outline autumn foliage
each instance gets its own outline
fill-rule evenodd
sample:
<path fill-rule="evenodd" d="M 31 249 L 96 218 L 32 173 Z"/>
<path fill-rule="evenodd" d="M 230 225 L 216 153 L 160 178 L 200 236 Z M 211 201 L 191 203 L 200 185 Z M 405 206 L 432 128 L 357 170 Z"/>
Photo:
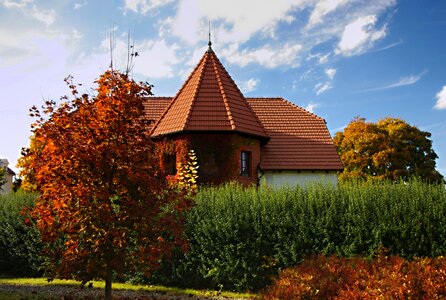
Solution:
<path fill-rule="evenodd" d="M 87 94 L 80 95 L 70 77 L 66 79 L 73 96 L 72 100 L 64 96 L 59 106 L 53 101 L 47 101 L 41 111 L 34 106 L 30 112 L 37 119 L 33 126 L 33 143 L 30 148 L 24 150 L 21 162 L 24 176 L 32 183 L 40 194 L 35 208 L 31 213 L 46 245 L 46 254 L 50 259 L 49 267 L 50 275 L 57 275 L 62 278 L 74 278 L 83 282 L 102 277 L 110 285 L 113 274 L 130 271 L 137 267 L 149 273 L 158 266 L 160 259 L 169 255 L 173 247 L 186 247 L 183 236 L 184 220 L 183 212 L 190 207 L 191 201 L 184 197 L 184 193 L 170 188 L 159 165 L 144 119 L 144 102 L 151 93 L 151 85 L 144 83 L 136 83 L 125 75 L 114 71 L 107 71 L 97 81 L 98 87 L 94 97 Z"/>
<path fill-rule="evenodd" d="M 400 119 L 387 117 L 375 123 L 368 122 L 363 118 L 356 118 L 341 132 L 336 133 L 334 140 L 344 166 L 344 170 L 339 179 L 348 179 L 407 180 L 412 177 L 417 176 L 429 182 L 443 182 L 443 177 L 435 168 L 435 159 L 438 158 L 432 147 L 431 134 L 420 130 Z"/>
<path fill-rule="evenodd" d="M 398 256 L 390 256 L 380 255 L 372 260 L 361 258 L 344 258 L 319 256 L 306 260 L 301 264 L 295 267 L 286 269 L 281 272 L 280 278 L 267 290 L 262 294 L 262 299 L 427 299 L 443 299 L 446 295 L 446 257 L 428 258 L 418 258 L 412 261 L 408 261 Z"/>

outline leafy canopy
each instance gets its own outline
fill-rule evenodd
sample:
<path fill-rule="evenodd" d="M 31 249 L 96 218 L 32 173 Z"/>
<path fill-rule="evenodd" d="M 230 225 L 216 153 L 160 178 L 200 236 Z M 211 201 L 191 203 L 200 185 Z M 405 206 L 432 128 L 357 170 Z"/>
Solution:
<path fill-rule="evenodd" d="M 169 255 L 173 247 L 186 247 L 183 232 L 185 221 L 183 212 L 191 206 L 191 201 L 178 190 L 170 189 L 159 167 L 159 161 L 154 154 L 154 145 L 151 141 L 144 117 L 144 102 L 151 93 L 151 86 L 146 83 L 136 83 L 124 74 L 114 71 L 106 71 L 97 81 L 98 86 L 95 97 L 87 94 L 80 95 L 70 76 L 66 80 L 74 98 L 63 97 L 59 106 L 53 101 L 47 101 L 42 107 L 42 112 L 34 106 L 31 110 L 31 115 L 37 118 L 32 126 L 34 134 L 30 148 L 24 149 L 21 161 L 22 173 L 31 185 L 40 193 L 35 208 L 31 213 L 46 244 L 46 253 L 50 259 L 49 270 L 63 278 L 72 278 L 85 282 L 95 278 L 104 278 L 111 285 L 112 274 L 118 274 L 142 266 L 148 273 L 157 267 L 161 258 Z"/>
<path fill-rule="evenodd" d="M 344 170 L 340 177 L 342 179 L 372 179 L 407 180 L 413 176 L 417 176 L 429 182 L 443 182 L 443 177 L 435 168 L 435 161 L 438 157 L 432 148 L 431 134 L 420 130 L 400 119 L 387 117 L 375 123 L 368 122 L 363 118 L 357 117 L 345 128 L 344 132 L 337 132 L 333 139 L 344 166 Z"/>

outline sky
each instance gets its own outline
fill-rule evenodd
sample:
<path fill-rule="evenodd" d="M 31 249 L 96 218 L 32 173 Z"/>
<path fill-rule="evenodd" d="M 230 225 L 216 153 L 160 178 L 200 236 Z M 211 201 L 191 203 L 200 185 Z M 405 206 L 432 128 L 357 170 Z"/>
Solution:
<path fill-rule="evenodd" d="M 213 49 L 246 97 L 282 97 L 324 118 L 332 135 L 343 130 L 357 115 L 373 123 L 387 116 L 404 119 L 408 123 L 432 134 L 433 147 L 438 156 L 437 169 L 446 177 L 446 1 L 434 0 L 227 0 L 0 0 L 0 125 L 1 131 L 0 156 L 8 159 L 14 171 L 22 147 L 29 146 L 30 125 L 34 120 L 28 116 L 28 110 L 32 105 L 41 106 L 45 100 L 55 100 L 70 93 L 63 80 L 69 75 L 87 91 L 95 87 L 94 80 L 109 67 L 112 55 L 115 68 L 125 68 L 129 42 L 138 54 L 131 72 L 135 80 L 148 82 L 154 85 L 153 92 L 156 96 L 174 96 L 207 49 L 209 24 Z"/>

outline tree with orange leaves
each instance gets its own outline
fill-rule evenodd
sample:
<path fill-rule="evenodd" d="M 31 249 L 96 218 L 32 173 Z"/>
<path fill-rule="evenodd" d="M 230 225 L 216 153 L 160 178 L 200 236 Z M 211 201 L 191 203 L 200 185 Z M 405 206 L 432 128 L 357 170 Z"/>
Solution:
<path fill-rule="evenodd" d="M 368 122 L 363 118 L 356 118 L 345 128 L 344 132 L 337 132 L 334 138 L 334 142 L 337 148 L 344 166 L 344 170 L 340 175 L 340 179 L 370 179 L 407 180 L 412 177 L 416 176 L 428 182 L 444 182 L 442 175 L 435 168 L 435 161 L 438 157 L 432 148 L 431 133 L 422 131 L 401 119 L 388 117 L 380 120 L 376 123 Z"/>
<path fill-rule="evenodd" d="M 106 281 L 105 298 L 111 300 L 111 287 L 113 276 L 143 266 L 148 273 L 155 269 L 162 258 L 170 255 L 172 248 L 187 246 L 183 234 L 185 222 L 184 213 L 192 204 L 182 191 L 170 188 L 160 167 L 144 120 L 144 102 L 151 93 L 151 86 L 146 83 L 136 83 L 126 75 L 115 71 L 107 71 L 97 81 L 98 87 L 94 97 L 87 94 L 80 95 L 70 76 L 66 81 L 73 96 L 71 100 L 65 96 L 60 104 L 47 100 L 41 111 L 35 107 L 30 110 L 36 121 L 32 126 L 34 135 L 32 147 L 23 150 L 21 164 L 23 174 L 29 177 L 40 195 L 34 209 L 31 213 L 46 245 L 46 254 L 50 259 L 48 264 L 51 277 L 72 278 L 85 283 L 95 278 L 102 278 Z"/>

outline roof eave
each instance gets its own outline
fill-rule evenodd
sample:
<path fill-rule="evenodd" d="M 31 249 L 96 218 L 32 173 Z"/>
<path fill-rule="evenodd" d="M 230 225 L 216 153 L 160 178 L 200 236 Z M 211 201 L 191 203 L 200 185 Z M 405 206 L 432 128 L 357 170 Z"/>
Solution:
<path fill-rule="evenodd" d="M 160 138 L 167 136 L 177 135 L 182 134 L 213 134 L 217 133 L 230 134 L 237 134 L 245 136 L 253 137 L 258 139 L 263 143 L 261 144 L 266 144 L 271 138 L 272 137 L 262 135 L 258 135 L 241 131 L 235 130 L 180 130 L 176 131 L 171 132 L 154 135 L 150 136 L 155 139 Z"/>

